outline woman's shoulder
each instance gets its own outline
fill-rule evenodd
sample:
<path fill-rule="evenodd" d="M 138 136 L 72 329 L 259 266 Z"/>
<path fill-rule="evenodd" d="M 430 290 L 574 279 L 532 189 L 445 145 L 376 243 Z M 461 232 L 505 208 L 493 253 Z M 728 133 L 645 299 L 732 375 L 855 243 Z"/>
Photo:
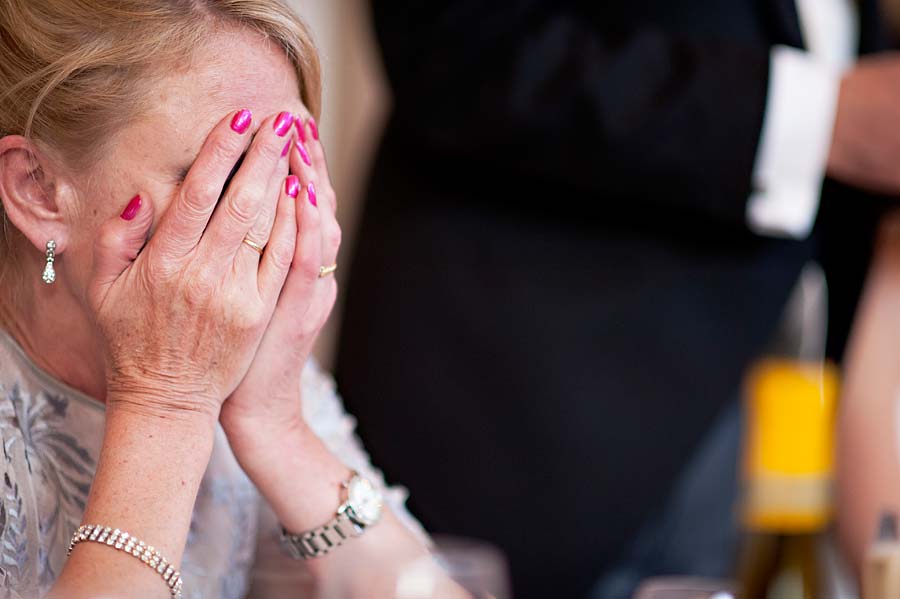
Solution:
<path fill-rule="evenodd" d="M 58 380 L 35 364 L 13 338 L 0 328 L 0 397 L 10 395 L 13 389 L 19 388 L 19 396 L 24 395 L 28 397 L 42 397 L 46 401 L 65 405 L 76 404 L 79 408 L 94 414 L 102 422 L 105 410 L 103 404 Z"/>
<path fill-rule="evenodd" d="M 79 456 L 98 453 L 101 444 L 105 411 L 101 403 L 58 381 L 35 365 L 18 345 L 7 333 L 0 331 L 0 430 L 3 434 L 6 461 L 10 459 L 8 445 L 18 439 L 29 444 L 52 443 L 52 447 L 34 447 L 52 456 L 57 450 L 73 451 Z M 33 470 L 33 463 L 28 466 Z"/>
<path fill-rule="evenodd" d="M 0 549 L 4 556 L 4 566 L 0 571 L 0 588 L 15 588 L 26 596 L 38 596 L 45 591 L 61 567 L 69 535 L 78 526 L 96 467 L 103 430 L 103 410 L 92 404 L 89 399 L 69 391 L 35 366 L 5 333 L 0 333 Z"/>
<path fill-rule="evenodd" d="M 71 497 L 72 506 L 79 505 L 84 499 L 94 471 L 102 440 L 105 411 L 102 404 L 59 382 L 36 366 L 7 334 L 0 330 L 0 440 L 2 444 L 0 463 L 7 471 L 22 470 L 19 476 L 41 476 L 42 480 L 59 482 L 62 486 L 58 491 L 65 497 Z"/>

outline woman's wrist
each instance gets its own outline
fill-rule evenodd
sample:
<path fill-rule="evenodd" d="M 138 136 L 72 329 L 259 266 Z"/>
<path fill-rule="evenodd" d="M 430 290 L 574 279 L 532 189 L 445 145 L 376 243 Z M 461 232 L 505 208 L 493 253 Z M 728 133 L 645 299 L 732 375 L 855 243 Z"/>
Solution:
<path fill-rule="evenodd" d="M 235 402 L 231 397 L 222 404 L 218 419 L 232 444 L 256 446 L 260 443 L 267 443 L 289 437 L 313 435 L 302 414 L 302 402 L 299 392 L 295 390 L 282 394 L 274 394 L 270 391 L 253 393 L 255 398 L 263 399 L 263 392 L 265 401 L 255 401 L 247 408 L 247 402 Z"/>
<path fill-rule="evenodd" d="M 345 498 L 343 484 L 351 478 L 352 471 L 326 447 L 324 443 L 301 418 L 288 418 L 279 423 L 272 422 L 269 427 L 260 427 L 258 423 L 222 423 L 239 463 L 271 507 L 282 526 L 291 533 L 300 534 L 326 524 L 336 516 L 338 507 Z M 327 555 L 309 560 L 304 565 L 315 580 L 326 580 L 345 575 L 349 564 L 379 559 L 386 569 L 386 579 L 393 579 L 394 575 L 388 571 L 428 555 L 428 550 L 386 507 L 382 518 L 376 525 L 369 527 L 361 537 L 352 539 Z M 455 591 L 447 597 L 469 597 Z M 371 592 L 371 587 L 355 595 Z"/>
<path fill-rule="evenodd" d="M 215 435 L 215 422 L 206 415 L 194 413 L 161 416 L 121 408 L 121 404 L 115 404 L 107 410 L 104 439 L 97 468 L 82 522 L 126 531 L 156 548 L 175 569 L 179 568 L 185 546 L 196 496 L 211 454 Z M 118 596 L 124 588 L 132 589 L 135 597 L 168 597 L 167 586 L 156 571 L 130 556 L 98 543 L 82 543 L 74 548 L 50 596 L 75 597 Z"/>
<path fill-rule="evenodd" d="M 248 423 L 222 422 L 235 456 L 243 469 L 272 508 L 281 523 L 291 532 L 299 532 L 322 525 L 334 516 L 341 499 L 341 484 L 349 478 L 351 470 L 331 452 L 299 416 L 263 427 L 259 422 Z"/>
<path fill-rule="evenodd" d="M 105 414 L 105 432 L 103 450 L 112 449 L 113 445 L 117 449 L 127 441 L 138 438 L 142 439 L 141 447 L 147 449 L 166 449 L 165 442 L 172 442 L 171 452 L 177 451 L 179 447 L 200 445 L 208 448 L 211 452 L 218 422 L 217 414 L 212 411 L 185 409 L 158 409 L 148 406 L 132 395 L 127 401 L 111 397 L 107 398 Z M 205 470 L 209 455 L 185 456 L 174 454 L 179 465 L 187 465 L 202 466 L 201 472 Z"/>
<path fill-rule="evenodd" d="M 221 410 L 221 398 L 217 398 L 215 393 L 199 385 L 193 386 L 186 385 L 175 387 L 143 383 L 139 385 L 124 383 L 120 381 L 109 381 L 107 385 L 107 391 L 105 399 L 108 414 L 112 412 L 134 415 L 151 419 L 157 418 L 163 421 L 179 421 L 214 429 Z"/>
<path fill-rule="evenodd" d="M 215 434 L 215 423 L 204 414 L 192 413 L 159 416 L 114 408 L 107 411 L 104 438 L 97 469 L 84 515 L 85 522 L 129 530 L 164 551 L 169 560 L 176 563 L 180 560 L 197 492 L 211 456 Z"/>

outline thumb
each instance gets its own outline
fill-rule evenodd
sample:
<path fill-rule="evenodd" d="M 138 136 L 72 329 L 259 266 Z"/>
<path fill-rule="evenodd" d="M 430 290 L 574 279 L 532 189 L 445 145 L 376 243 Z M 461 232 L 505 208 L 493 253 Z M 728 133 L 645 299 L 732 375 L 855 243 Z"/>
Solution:
<path fill-rule="evenodd" d="M 112 218 L 102 225 L 97 234 L 94 249 L 94 266 L 93 283 L 95 290 L 105 296 L 105 290 L 116 281 L 119 277 L 137 257 L 147 238 L 153 219 L 152 204 L 144 201 L 140 195 L 136 195 L 127 205 L 121 214 Z"/>

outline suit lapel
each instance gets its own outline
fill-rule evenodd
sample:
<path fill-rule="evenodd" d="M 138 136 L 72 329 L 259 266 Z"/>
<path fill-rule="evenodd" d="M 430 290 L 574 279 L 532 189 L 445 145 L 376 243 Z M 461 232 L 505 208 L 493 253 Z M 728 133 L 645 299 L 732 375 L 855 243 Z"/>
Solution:
<path fill-rule="evenodd" d="M 775 34 L 774 42 L 800 48 L 805 47 L 795 0 L 764 0 L 759 4 L 763 5 L 766 20 L 770 28 Z"/>

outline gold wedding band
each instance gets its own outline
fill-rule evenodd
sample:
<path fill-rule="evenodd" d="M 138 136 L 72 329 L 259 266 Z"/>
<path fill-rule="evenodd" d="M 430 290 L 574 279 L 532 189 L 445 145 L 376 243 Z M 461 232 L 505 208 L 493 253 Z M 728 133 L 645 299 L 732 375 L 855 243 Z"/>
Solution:
<path fill-rule="evenodd" d="M 321 266 L 319 270 L 318 278 L 324 278 L 328 276 L 333 274 L 338 269 L 337 264 L 334 264 L 330 266 Z"/>
<path fill-rule="evenodd" d="M 260 255 L 262 255 L 264 251 L 264 247 L 261 246 L 251 241 L 247 238 L 243 238 L 243 243 L 245 244 L 255 251 Z"/>

